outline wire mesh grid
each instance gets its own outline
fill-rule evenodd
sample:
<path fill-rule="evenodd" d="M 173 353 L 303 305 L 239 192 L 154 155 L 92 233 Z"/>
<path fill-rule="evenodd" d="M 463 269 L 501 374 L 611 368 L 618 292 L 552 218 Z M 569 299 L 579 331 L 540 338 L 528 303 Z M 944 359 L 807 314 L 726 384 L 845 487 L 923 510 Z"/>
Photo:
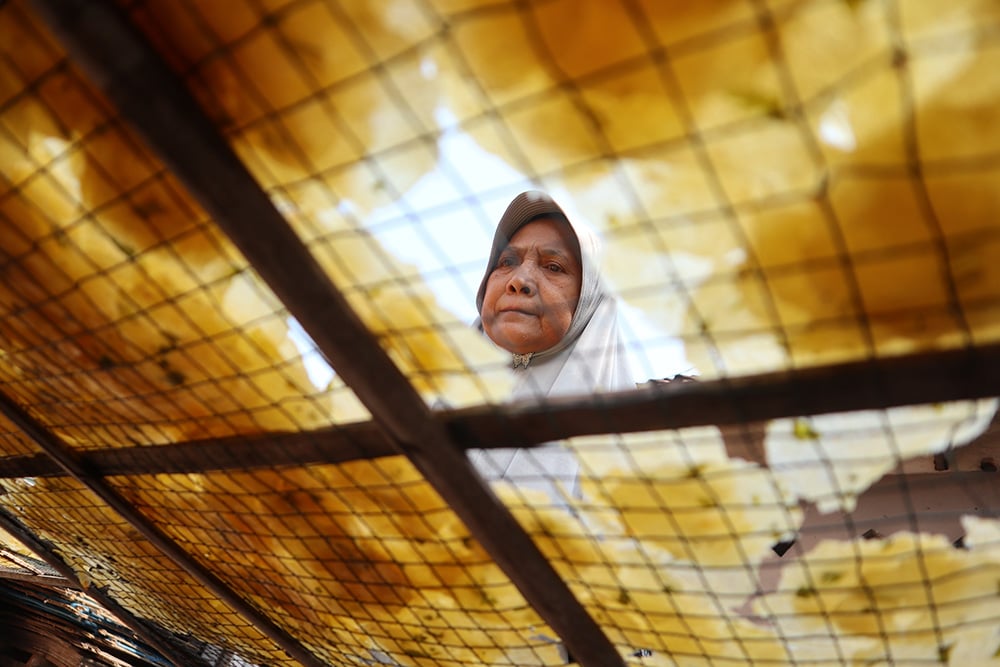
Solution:
<path fill-rule="evenodd" d="M 104 590 L 127 609 L 180 635 L 192 635 L 221 646 L 235 646 L 264 663 L 282 656 L 257 629 L 229 610 L 201 586 L 155 548 L 137 531 L 120 518 L 82 485 L 70 478 L 36 482 L 20 480 L 4 482 L 7 511 L 14 511 L 23 524 L 41 539 L 56 545 L 62 560 L 72 568 L 85 590 L 93 586 Z"/>
<path fill-rule="evenodd" d="M 10 420 L 5 417 L 0 417 L 0 437 L 5 457 L 28 456 L 40 453 L 40 449 L 21 431 Z"/>
<path fill-rule="evenodd" d="M 603 237 L 605 277 L 620 297 L 636 383 L 683 374 L 707 380 L 996 342 L 1000 258 L 996 66 L 1000 13 L 989 0 L 730 0 L 711 3 L 428 0 L 374 3 L 315 0 L 215 2 L 132 0 L 117 5 L 172 70 L 423 402 L 441 410 L 503 403 L 513 383 L 508 360 L 470 326 L 494 223 L 514 193 L 540 186 Z M 0 307 L 0 387 L 49 436 L 44 462 L 20 424 L 3 425 L 4 512 L 52 547 L 50 554 L 144 622 L 232 651 L 257 664 L 514 665 L 596 664 L 527 600 L 510 562 L 500 563 L 411 462 L 385 455 L 411 449 L 371 407 L 324 359 L 309 330 L 199 204 L 213 182 L 192 183 L 133 132 L 137 105 L 107 100 L 39 19 L 54 3 L 0 5 Z M 982 435 L 997 409 L 989 399 L 802 417 L 791 398 L 781 420 L 635 434 L 590 403 L 598 435 L 563 439 L 539 448 L 469 453 L 497 495 L 627 664 L 986 664 L 1000 647 L 997 499 L 991 478 L 913 471 L 913 457 L 945 456 Z M 491 445 L 531 445 L 513 427 Z M 669 396 L 675 382 L 646 387 Z M 137 511 L 123 519 L 116 498 Z M 250 619 L 233 597 L 260 613 Z"/>
<path fill-rule="evenodd" d="M 229 585 L 275 615 L 322 658 L 333 664 L 358 662 L 431 659 L 437 664 L 463 664 L 501 660 L 507 647 L 523 647 L 528 660 L 537 661 L 531 639 L 545 626 L 488 556 L 433 490 L 403 459 L 383 459 L 336 466 L 203 475 L 196 480 L 132 477 L 121 481 L 131 499 L 188 550 L 202 552 Z"/>

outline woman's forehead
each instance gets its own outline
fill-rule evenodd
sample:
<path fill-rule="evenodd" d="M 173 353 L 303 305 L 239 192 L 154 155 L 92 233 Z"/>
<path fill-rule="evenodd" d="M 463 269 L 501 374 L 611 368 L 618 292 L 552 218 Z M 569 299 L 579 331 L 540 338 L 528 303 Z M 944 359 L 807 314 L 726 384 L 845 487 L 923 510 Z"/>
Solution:
<path fill-rule="evenodd" d="M 534 219 L 526 223 L 515 232 L 507 245 L 519 248 L 538 247 L 543 250 L 555 251 L 566 254 L 579 261 L 581 257 L 579 243 L 573 230 L 569 223 L 560 218 L 547 216 Z"/>

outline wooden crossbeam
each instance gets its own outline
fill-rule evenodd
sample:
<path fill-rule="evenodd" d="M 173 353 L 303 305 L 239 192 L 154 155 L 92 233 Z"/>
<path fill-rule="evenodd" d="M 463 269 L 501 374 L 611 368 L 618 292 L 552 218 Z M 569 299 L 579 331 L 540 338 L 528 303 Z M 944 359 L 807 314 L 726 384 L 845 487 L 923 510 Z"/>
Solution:
<path fill-rule="evenodd" d="M 487 406 L 431 413 L 450 434 L 454 446 L 463 450 L 534 446 L 575 436 L 660 430 L 707 425 L 734 426 L 764 422 L 770 419 L 994 397 L 1000 394 L 1000 343 L 970 349 L 942 350 L 704 382 L 669 384 L 622 394 L 565 398 L 545 402 Z M 106 476 L 163 473 L 190 473 L 343 462 L 398 454 L 398 449 L 377 422 L 366 422 L 297 433 L 280 433 L 198 440 L 182 443 L 92 450 L 80 454 L 90 468 Z M 0 478 L 55 476 L 64 472 L 45 455 L 0 458 Z"/>

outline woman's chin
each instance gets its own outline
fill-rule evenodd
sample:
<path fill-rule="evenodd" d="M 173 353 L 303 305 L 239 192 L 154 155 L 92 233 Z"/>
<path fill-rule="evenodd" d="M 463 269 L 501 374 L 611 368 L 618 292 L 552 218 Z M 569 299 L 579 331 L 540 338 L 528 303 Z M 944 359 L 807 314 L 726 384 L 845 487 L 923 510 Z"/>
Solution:
<path fill-rule="evenodd" d="M 500 347 L 514 354 L 526 354 L 530 352 L 536 352 L 542 348 L 537 346 L 540 344 L 537 333 L 529 332 L 517 327 L 501 327 L 492 331 L 486 331 L 490 338 Z"/>

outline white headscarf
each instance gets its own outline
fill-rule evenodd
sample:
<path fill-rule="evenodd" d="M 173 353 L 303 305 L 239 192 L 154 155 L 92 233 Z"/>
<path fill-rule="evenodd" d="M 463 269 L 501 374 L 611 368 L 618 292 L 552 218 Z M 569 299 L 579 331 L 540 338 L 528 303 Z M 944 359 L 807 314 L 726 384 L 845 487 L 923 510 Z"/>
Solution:
<path fill-rule="evenodd" d="M 549 349 L 531 354 L 524 367 L 522 354 L 512 360 L 517 376 L 512 399 L 568 395 L 634 389 L 635 385 L 618 327 L 617 300 L 605 288 L 600 275 L 600 241 L 592 231 L 573 222 L 549 196 L 539 191 L 528 191 L 517 196 L 510 204 L 503 215 L 496 230 L 487 267 L 477 295 L 477 308 L 481 313 L 488 280 L 501 254 L 517 231 L 526 224 L 541 217 L 554 217 L 566 221 L 578 240 L 581 256 L 582 275 L 580 297 L 567 332 L 559 342 Z M 482 329 L 481 318 L 476 325 Z"/>

